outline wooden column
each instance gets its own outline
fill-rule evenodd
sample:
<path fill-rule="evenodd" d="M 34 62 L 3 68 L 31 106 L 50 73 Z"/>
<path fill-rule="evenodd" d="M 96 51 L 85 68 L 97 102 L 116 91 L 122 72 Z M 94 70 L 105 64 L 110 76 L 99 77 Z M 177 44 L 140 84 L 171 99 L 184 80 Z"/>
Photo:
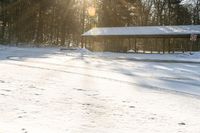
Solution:
<path fill-rule="evenodd" d="M 83 43 L 83 48 L 84 48 L 87 42 L 87 37 L 85 37 Z"/>
<path fill-rule="evenodd" d="M 146 44 L 146 40 L 144 41 L 145 43 L 143 45 L 143 53 L 145 53 L 146 47 L 145 48 Z M 149 38 L 144 38 L 147 39 Z"/>
<path fill-rule="evenodd" d="M 88 37 L 87 42 L 85 46 L 86 49 L 90 43 L 90 37 L 89 39 Z"/>
<path fill-rule="evenodd" d="M 174 41 L 175 43 L 174 38 L 172 38 L 172 42 L 173 54 L 175 53 L 175 46 Z"/>
<path fill-rule="evenodd" d="M 88 40 L 88 38 L 85 38 L 84 49 L 86 47 Z"/>
<path fill-rule="evenodd" d="M 151 55 L 153 52 L 153 46 L 155 42 L 155 37 L 154 39 L 154 43 L 150 46 L 151 51 Z"/>
<path fill-rule="evenodd" d="M 91 50 L 93 50 L 93 45 L 94 47 L 96 40 L 96 36 L 93 40 L 91 47 Z"/>
<path fill-rule="evenodd" d="M 160 55 L 160 47 L 158 43 L 158 38 L 156 38 L 156 43 L 157 51 Z"/>
<path fill-rule="evenodd" d="M 171 51 L 171 41 L 169 37 L 168 39 L 168 53 L 172 52 Z"/>
<path fill-rule="evenodd" d="M 90 48 L 93 40 L 93 38 L 90 38 L 88 48 Z"/>
<path fill-rule="evenodd" d="M 131 41 L 129 37 L 128 39 L 129 43 L 128 50 L 132 49 L 131 48 Z"/>
<path fill-rule="evenodd" d="M 105 38 L 103 38 L 103 44 L 104 48 L 103 49 L 104 51 L 107 50 Z"/>
<path fill-rule="evenodd" d="M 135 53 L 137 53 L 137 48 L 136 44 L 137 42 L 136 38 L 134 38 L 135 44 L 134 42 L 135 48 Z"/>
<path fill-rule="evenodd" d="M 185 41 L 184 39 L 184 48 L 185 52 L 187 52 L 188 40 L 187 38 Z"/>
<path fill-rule="evenodd" d="M 184 46 L 185 42 L 186 41 L 182 40 L 182 50 L 183 54 L 185 51 Z"/>
<path fill-rule="evenodd" d="M 184 48 L 185 42 L 186 41 L 182 40 L 181 45 L 182 53 L 186 52 L 185 51 L 185 46 Z"/>
<path fill-rule="evenodd" d="M 163 45 L 163 54 L 165 54 L 165 39 L 164 37 L 162 41 Z"/>
<path fill-rule="evenodd" d="M 83 47 L 84 43 L 83 45 L 84 41 L 84 39 L 85 38 L 81 37 L 81 48 L 83 48 Z"/>

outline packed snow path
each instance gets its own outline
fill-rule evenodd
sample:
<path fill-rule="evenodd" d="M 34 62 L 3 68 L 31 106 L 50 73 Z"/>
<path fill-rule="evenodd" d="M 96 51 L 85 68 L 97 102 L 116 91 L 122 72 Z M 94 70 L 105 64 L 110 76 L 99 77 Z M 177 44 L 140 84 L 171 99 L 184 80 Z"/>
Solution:
<path fill-rule="evenodd" d="M 69 56 L 70 51 L 62 52 L 57 49 L 18 48 L 12 48 L 4 47 L 0 49 L 0 133 L 95 133 L 155 133 L 200 133 L 200 127 L 200 64 L 168 63 L 139 62 L 124 60 L 85 57 L 83 56 Z"/>

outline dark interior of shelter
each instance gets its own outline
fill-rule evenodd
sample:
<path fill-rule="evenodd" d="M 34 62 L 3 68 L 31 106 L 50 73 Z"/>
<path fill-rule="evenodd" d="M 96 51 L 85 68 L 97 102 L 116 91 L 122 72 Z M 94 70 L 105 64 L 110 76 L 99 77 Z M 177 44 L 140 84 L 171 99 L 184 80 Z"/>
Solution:
<path fill-rule="evenodd" d="M 103 37 L 99 38 L 86 38 L 85 45 L 86 48 L 92 51 L 96 51 L 115 52 L 120 52 L 127 53 L 125 52 L 144 53 L 175 53 L 191 51 L 200 51 L 200 42 L 199 38 L 197 41 L 192 41 L 191 42 L 190 37 L 182 38 L 168 38 L 170 37 L 164 38 L 127 38 L 115 37 L 111 38 L 107 37 Z"/>

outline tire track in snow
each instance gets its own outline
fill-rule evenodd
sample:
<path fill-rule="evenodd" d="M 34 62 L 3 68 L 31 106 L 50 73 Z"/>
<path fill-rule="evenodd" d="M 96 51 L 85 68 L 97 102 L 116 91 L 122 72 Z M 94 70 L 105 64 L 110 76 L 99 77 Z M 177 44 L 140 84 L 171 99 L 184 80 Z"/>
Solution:
<path fill-rule="evenodd" d="M 36 60 L 32 61 L 34 60 L 29 61 L 21 60 L 24 58 L 22 57 L 8 56 L 7 59 L 18 62 L 31 63 L 43 64 L 47 65 L 56 66 L 56 67 L 58 66 L 68 68 L 77 68 L 85 70 L 86 69 L 90 70 L 99 71 L 108 72 L 108 71 L 112 73 L 118 73 L 120 72 L 116 70 L 104 69 L 99 69 L 101 68 L 96 69 L 91 67 L 84 67 L 72 65 L 65 65 L 53 63 L 44 62 L 40 61 L 34 61 Z M 181 76 L 177 77 L 172 76 L 174 77 L 167 76 L 163 77 L 165 76 L 158 76 L 154 78 L 162 79 L 160 80 L 165 79 L 171 81 L 171 80 L 175 80 L 180 82 L 182 81 L 191 80 L 195 80 L 192 78 L 188 78 L 190 77 L 184 78 Z M 152 76 L 146 76 L 142 75 L 144 76 L 128 73 L 124 72 L 120 74 L 124 74 L 130 76 L 135 76 L 145 78 L 150 78 L 151 80 Z M 125 66 L 131 68 L 133 67 L 131 66 Z M 135 69 L 137 69 L 136 67 Z"/>

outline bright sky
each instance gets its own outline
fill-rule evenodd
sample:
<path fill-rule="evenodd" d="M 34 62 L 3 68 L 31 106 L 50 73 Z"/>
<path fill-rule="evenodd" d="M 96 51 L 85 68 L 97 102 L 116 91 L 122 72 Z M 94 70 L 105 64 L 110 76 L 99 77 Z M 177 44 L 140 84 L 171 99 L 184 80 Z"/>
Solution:
<path fill-rule="evenodd" d="M 186 4 L 193 4 L 197 1 L 195 0 L 183 0 L 183 2 L 181 3 Z"/>

